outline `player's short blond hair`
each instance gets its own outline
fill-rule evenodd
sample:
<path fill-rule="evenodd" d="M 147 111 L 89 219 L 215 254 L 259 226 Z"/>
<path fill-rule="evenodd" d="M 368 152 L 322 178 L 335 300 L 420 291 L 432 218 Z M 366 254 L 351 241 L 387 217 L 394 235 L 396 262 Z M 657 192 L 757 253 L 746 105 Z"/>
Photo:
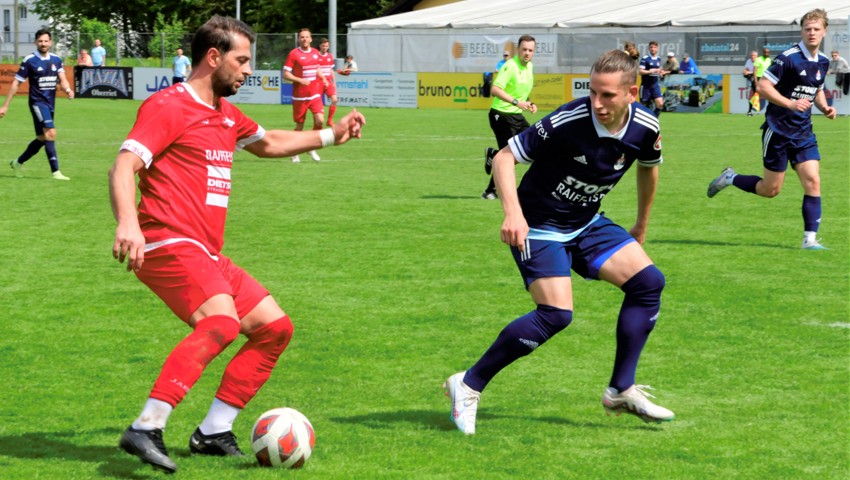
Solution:
<path fill-rule="evenodd" d="M 810 11 L 804 14 L 800 21 L 801 28 L 809 21 L 821 21 L 825 30 L 828 26 L 828 16 L 826 11 L 822 9 L 818 8 Z"/>

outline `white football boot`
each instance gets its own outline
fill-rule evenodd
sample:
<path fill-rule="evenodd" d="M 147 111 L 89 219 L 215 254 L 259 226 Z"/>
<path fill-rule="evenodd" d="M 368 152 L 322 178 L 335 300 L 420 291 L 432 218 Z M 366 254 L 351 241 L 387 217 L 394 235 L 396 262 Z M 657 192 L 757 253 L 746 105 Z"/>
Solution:
<path fill-rule="evenodd" d="M 653 422 L 657 423 L 674 420 L 675 416 L 673 412 L 663 407 L 654 404 L 646 397 L 656 398 L 645 390 L 652 390 L 651 386 L 641 385 L 633 385 L 621 393 L 611 387 L 606 388 L 602 398 L 602 402 L 607 414 L 619 416 L 623 413 L 626 413 L 637 416 L 646 422 Z"/>
<path fill-rule="evenodd" d="M 314 150 L 312 150 L 308 152 L 313 161 L 319 162 L 321 159 L 317 152 Z"/>
<path fill-rule="evenodd" d="M 452 404 L 451 419 L 464 434 L 471 435 L 475 433 L 475 426 L 477 410 L 481 393 L 470 388 L 463 382 L 464 372 L 459 372 L 449 377 L 442 387 L 446 390 L 445 395 L 451 398 Z"/>
<path fill-rule="evenodd" d="M 732 167 L 726 167 L 717 178 L 714 179 L 710 184 L 707 191 L 707 196 L 711 198 L 730 185 L 732 185 L 732 180 L 736 175 L 736 173 Z"/>

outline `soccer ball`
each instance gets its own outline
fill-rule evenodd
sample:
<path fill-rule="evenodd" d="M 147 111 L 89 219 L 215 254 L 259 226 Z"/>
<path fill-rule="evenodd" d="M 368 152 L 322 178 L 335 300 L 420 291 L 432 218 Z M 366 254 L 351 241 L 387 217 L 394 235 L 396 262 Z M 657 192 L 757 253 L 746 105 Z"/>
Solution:
<path fill-rule="evenodd" d="M 309 458 L 315 445 L 315 435 L 311 422 L 302 414 L 293 408 L 276 408 L 262 414 L 253 426 L 251 440 L 251 446 L 260 465 L 268 467 L 301 468 Z"/>

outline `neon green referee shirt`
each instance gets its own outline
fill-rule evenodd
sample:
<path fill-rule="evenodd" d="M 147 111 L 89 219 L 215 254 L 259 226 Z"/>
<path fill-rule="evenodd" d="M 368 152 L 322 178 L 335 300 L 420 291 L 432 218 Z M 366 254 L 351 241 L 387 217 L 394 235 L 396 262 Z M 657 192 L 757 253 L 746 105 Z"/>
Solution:
<path fill-rule="evenodd" d="M 526 66 L 522 66 L 518 56 L 514 56 L 503 65 L 497 75 L 493 85 L 501 88 L 509 95 L 519 101 L 525 101 L 529 98 L 533 85 L 533 63 L 529 62 Z M 508 113 L 522 113 L 521 109 L 499 98 L 494 96 L 491 108 L 498 111 Z"/>

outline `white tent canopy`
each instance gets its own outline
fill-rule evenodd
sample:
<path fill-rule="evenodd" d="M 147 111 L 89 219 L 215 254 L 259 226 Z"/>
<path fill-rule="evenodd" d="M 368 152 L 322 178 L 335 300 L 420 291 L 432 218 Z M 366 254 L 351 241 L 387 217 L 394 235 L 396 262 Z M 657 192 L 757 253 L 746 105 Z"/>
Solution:
<path fill-rule="evenodd" d="M 850 35 L 847 28 L 850 15 L 850 0 L 803 0 L 780 2 L 772 0 L 602 0 L 465 0 L 436 7 L 352 23 L 348 32 L 348 50 L 357 57 L 361 69 L 394 72 L 480 72 L 489 69 L 521 34 L 530 34 L 536 37 L 535 71 L 542 73 L 566 73 L 585 72 L 600 51 L 622 47 L 624 41 L 633 41 L 644 54 L 649 41 L 658 41 L 663 52 L 672 51 L 679 56 L 689 51 L 704 73 L 738 73 L 749 51 L 769 45 L 778 52 L 800 40 L 799 20 L 805 12 L 821 7 L 827 11 L 831 23 L 822 48 L 825 52 L 836 47 L 846 59 L 850 53 Z"/>
<path fill-rule="evenodd" d="M 678 26 L 759 25 L 796 25 L 803 13 L 816 8 L 825 8 L 832 24 L 846 25 L 850 10 L 850 0 L 805 0 L 782 2 L 774 0 L 698 0 L 686 2 L 679 0 L 599 0 L 588 3 L 572 0 L 465 0 L 436 7 L 352 23 L 349 30 L 370 29 L 418 28 L 461 28 L 465 29 L 496 28 L 528 29 L 537 28 L 638 27 Z"/>

